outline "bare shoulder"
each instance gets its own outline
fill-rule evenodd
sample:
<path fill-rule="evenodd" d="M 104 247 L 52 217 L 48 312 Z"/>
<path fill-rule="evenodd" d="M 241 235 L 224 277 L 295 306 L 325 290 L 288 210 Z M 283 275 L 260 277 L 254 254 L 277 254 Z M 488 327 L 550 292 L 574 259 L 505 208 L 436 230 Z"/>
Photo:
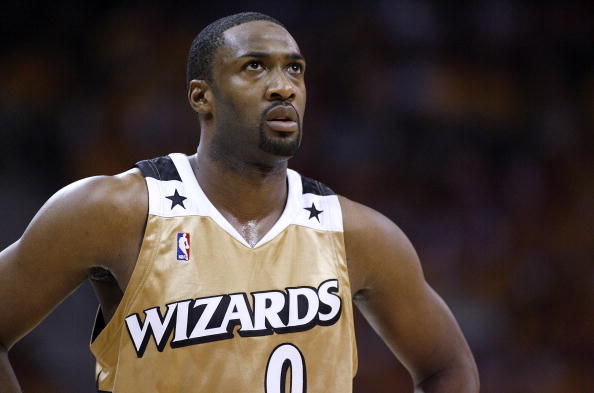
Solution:
<path fill-rule="evenodd" d="M 131 169 L 131 170 L 112 176 L 96 176 L 83 179 L 75 182 L 63 188 L 53 195 L 48 202 L 42 209 L 51 208 L 64 208 L 64 210 L 71 210 L 75 213 L 83 212 L 87 209 L 96 210 L 101 210 L 106 208 L 120 210 L 123 212 L 131 208 L 142 199 L 146 199 L 146 189 L 142 175 L 138 169 Z"/>
<path fill-rule="evenodd" d="M 371 288 L 376 280 L 376 276 L 381 276 L 383 271 L 388 270 L 416 275 L 422 274 L 417 254 L 410 241 L 401 229 L 391 220 L 374 209 L 348 199 L 339 195 L 343 216 L 344 235 L 347 258 L 352 286 L 354 294 Z"/>
<path fill-rule="evenodd" d="M 19 240 L 0 252 L 0 315 L 5 316 L 0 321 L 0 346 L 8 348 L 43 319 L 55 306 L 87 278 L 91 267 L 102 266 L 125 276 L 133 266 L 142 239 L 148 206 L 147 192 L 139 170 L 132 170 L 119 175 L 94 177 L 76 182 L 60 190 L 46 202 L 33 219 Z"/>
<path fill-rule="evenodd" d="M 49 199 L 36 215 L 19 241 L 31 244 L 44 244 L 49 243 L 59 246 L 62 252 L 73 253 L 78 257 L 72 260 L 78 260 L 85 265 L 105 264 L 114 259 L 112 253 L 118 253 L 123 239 L 137 236 L 138 231 L 142 237 L 148 204 L 147 190 L 139 170 L 133 169 L 118 175 L 93 177 L 81 180 L 64 187 Z"/>

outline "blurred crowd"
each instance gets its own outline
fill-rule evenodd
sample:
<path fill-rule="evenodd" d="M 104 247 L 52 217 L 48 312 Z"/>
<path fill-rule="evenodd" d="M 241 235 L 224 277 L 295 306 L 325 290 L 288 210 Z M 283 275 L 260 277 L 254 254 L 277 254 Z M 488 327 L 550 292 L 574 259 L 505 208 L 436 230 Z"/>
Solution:
<path fill-rule="evenodd" d="M 286 24 L 307 59 L 308 100 L 302 149 L 291 163 L 292 168 L 322 181 L 339 193 L 377 209 L 395 221 L 408 234 L 419 253 L 428 282 L 442 295 L 456 316 L 477 358 L 483 393 L 585 393 L 594 390 L 594 280 L 593 209 L 594 41 L 593 6 L 585 1 L 518 2 L 499 0 L 472 2 L 414 0 L 368 1 L 355 4 L 309 1 L 283 3 L 252 0 L 232 2 L 125 3 L 121 2 L 3 2 L 0 6 L 0 150 L 0 250 L 17 239 L 39 207 L 54 191 L 82 177 L 123 172 L 139 160 L 176 151 L 194 153 L 200 136 L 197 118 L 186 103 L 185 66 L 187 51 L 196 32 L 216 18 L 248 9 L 268 13 Z M 24 390 L 37 393 L 94 391 L 94 364 L 87 345 L 97 301 L 86 283 L 10 353 Z M 360 359 L 355 393 L 412 392 L 410 378 L 360 316 L 356 325 Z"/>

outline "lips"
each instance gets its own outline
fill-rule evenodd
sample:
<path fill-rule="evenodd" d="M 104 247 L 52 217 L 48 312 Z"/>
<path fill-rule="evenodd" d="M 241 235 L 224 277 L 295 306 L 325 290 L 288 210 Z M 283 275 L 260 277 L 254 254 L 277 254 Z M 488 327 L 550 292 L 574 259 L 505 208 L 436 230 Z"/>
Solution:
<path fill-rule="evenodd" d="M 292 106 L 278 105 L 269 110 L 266 114 L 265 119 L 266 125 L 271 129 L 279 132 L 288 133 L 298 131 L 298 115 L 296 111 Z"/>

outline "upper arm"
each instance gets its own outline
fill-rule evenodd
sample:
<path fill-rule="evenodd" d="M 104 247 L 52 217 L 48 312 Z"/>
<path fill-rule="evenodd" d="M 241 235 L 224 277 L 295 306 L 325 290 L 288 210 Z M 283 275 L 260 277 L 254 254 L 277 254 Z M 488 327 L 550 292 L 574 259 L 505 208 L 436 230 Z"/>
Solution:
<path fill-rule="evenodd" d="M 49 312 L 86 279 L 90 268 L 94 266 L 109 266 L 129 252 L 121 240 L 134 231 L 133 226 L 138 226 L 132 218 L 140 215 L 131 204 L 143 196 L 142 192 L 134 194 L 129 191 L 139 191 L 138 180 L 131 177 L 135 175 L 129 173 L 118 177 L 99 177 L 82 180 L 66 187 L 51 197 L 35 216 L 19 240 L 0 253 L 0 343 L 8 349 L 21 337 L 38 324 Z"/>
<path fill-rule="evenodd" d="M 445 303 L 425 281 L 418 257 L 411 243 L 400 229 L 387 218 L 371 209 L 341 197 L 344 214 L 345 244 L 355 303 L 373 327 L 412 375 L 416 384 L 445 367 L 466 367 L 471 373 L 475 371 L 474 361 L 467 344 L 453 316 Z"/>

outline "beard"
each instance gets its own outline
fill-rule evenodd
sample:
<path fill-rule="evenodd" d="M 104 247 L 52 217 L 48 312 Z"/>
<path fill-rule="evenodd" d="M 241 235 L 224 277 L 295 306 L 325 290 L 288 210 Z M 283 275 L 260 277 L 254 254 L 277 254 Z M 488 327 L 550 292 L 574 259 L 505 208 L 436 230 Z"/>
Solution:
<path fill-rule="evenodd" d="M 301 142 L 301 127 L 299 126 L 298 136 L 294 137 L 290 136 L 284 137 L 272 137 L 268 136 L 264 129 L 264 124 L 260 125 L 259 135 L 260 139 L 259 144 L 259 148 L 264 152 L 283 157 L 291 157 L 295 155 L 299 149 Z"/>
<path fill-rule="evenodd" d="M 281 102 L 272 105 L 261 113 L 259 132 L 259 148 L 264 152 L 283 157 L 291 157 L 295 155 L 300 147 L 302 135 L 301 124 L 301 119 L 297 118 L 298 132 L 297 136 L 272 136 L 268 135 L 265 129 L 265 117 L 267 112 L 278 105 L 282 105 L 293 106 L 289 103 L 285 102 Z"/>
<path fill-rule="evenodd" d="M 212 150 L 213 158 L 235 157 L 248 162 L 258 161 L 263 157 L 261 153 L 275 156 L 283 161 L 295 155 L 299 149 L 301 143 L 302 133 L 301 119 L 297 118 L 298 130 L 296 134 L 288 135 L 277 134 L 268 129 L 266 125 L 266 115 L 269 110 L 279 105 L 292 105 L 286 102 L 277 102 L 262 111 L 260 115 L 250 121 L 242 118 L 241 113 L 233 103 L 227 103 L 220 106 L 218 130 L 213 136 L 212 143 Z"/>

